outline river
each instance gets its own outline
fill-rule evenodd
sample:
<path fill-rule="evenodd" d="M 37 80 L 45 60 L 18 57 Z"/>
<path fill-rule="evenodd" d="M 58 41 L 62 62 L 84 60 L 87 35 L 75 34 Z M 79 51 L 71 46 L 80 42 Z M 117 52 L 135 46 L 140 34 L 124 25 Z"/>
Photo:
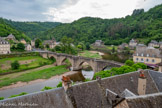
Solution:
<path fill-rule="evenodd" d="M 0 97 L 4 97 L 7 98 L 11 96 L 11 95 L 15 95 L 21 93 L 21 92 L 32 93 L 37 92 L 44 88 L 45 86 L 56 87 L 59 82 L 61 81 L 61 77 L 58 78 L 50 79 L 43 82 L 39 82 L 31 84 L 24 86 L 14 88 L 3 90 L 0 91 Z M 79 73 L 79 77 L 81 73 L 85 78 L 87 78 L 92 79 L 94 74 L 94 72 L 92 71 L 88 71 L 82 70 L 82 72 L 80 73 L 81 72 L 76 72 L 77 74 L 77 76 L 73 76 L 77 78 L 75 79 L 79 79 L 78 76 Z"/>

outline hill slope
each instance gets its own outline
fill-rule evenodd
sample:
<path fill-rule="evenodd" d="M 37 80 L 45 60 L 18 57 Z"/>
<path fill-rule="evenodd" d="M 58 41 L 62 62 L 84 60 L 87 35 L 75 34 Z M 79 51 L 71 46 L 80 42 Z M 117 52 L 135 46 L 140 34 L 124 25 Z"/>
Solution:
<path fill-rule="evenodd" d="M 31 38 L 36 38 L 34 37 L 39 36 L 39 34 L 50 29 L 55 27 L 56 26 L 60 24 L 59 22 L 34 22 L 36 21 L 30 22 L 21 22 L 13 21 L 5 19 L 5 22 L 11 25 L 17 29 L 18 30 L 23 32 L 28 36 Z"/>
<path fill-rule="evenodd" d="M 30 41 L 30 38 L 26 36 L 26 35 L 21 32 L 17 30 L 13 27 L 5 22 L 4 19 L 0 18 L 0 36 L 5 37 L 12 33 L 16 38 L 18 40 L 22 39 L 23 37 L 26 41 Z"/>
<path fill-rule="evenodd" d="M 55 36 L 56 40 L 60 40 L 65 35 L 74 39 L 76 44 L 81 41 L 87 44 L 93 43 L 94 41 L 99 39 L 103 40 L 106 44 L 120 44 L 123 42 L 127 42 L 132 38 L 137 38 L 141 41 L 145 43 L 147 43 L 152 39 L 159 40 L 157 41 L 162 40 L 162 4 L 151 9 L 147 12 L 144 12 L 144 10 L 134 10 L 133 14 L 131 16 L 127 16 L 124 18 L 107 19 L 95 18 L 88 17 L 82 18 L 69 24 L 62 24 L 41 34 L 40 38 L 45 39 L 50 39 L 50 38 Z"/>

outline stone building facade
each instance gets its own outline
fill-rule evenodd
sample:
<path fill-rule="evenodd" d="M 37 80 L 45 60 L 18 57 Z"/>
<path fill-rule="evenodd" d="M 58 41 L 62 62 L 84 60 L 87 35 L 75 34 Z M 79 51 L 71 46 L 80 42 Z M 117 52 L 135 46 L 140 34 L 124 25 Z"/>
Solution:
<path fill-rule="evenodd" d="M 159 43 L 157 41 L 153 40 L 147 45 L 150 47 L 159 47 Z"/>
<path fill-rule="evenodd" d="M 133 61 L 136 62 L 140 62 L 144 63 L 148 65 L 154 65 L 154 66 L 162 61 L 162 55 L 161 50 L 153 48 L 154 47 L 148 47 L 144 45 L 140 45 L 142 46 L 138 46 L 137 45 L 136 50 L 133 56 Z"/>
<path fill-rule="evenodd" d="M 14 35 L 12 34 L 8 35 L 6 38 L 6 40 L 10 40 L 15 41 L 16 39 Z"/>
<path fill-rule="evenodd" d="M 32 46 L 30 44 L 26 44 L 25 47 L 26 52 L 27 51 L 31 51 L 32 50 Z"/>
<path fill-rule="evenodd" d="M 43 43 L 43 47 L 44 45 L 45 49 L 48 44 L 50 49 L 51 49 L 55 47 L 56 45 L 56 40 L 54 39 L 50 40 L 45 40 Z"/>
<path fill-rule="evenodd" d="M 96 40 L 94 44 L 95 46 L 99 46 L 104 45 L 103 41 L 101 40 Z"/>
<path fill-rule="evenodd" d="M 24 44 L 28 43 L 23 39 L 21 39 L 20 42 Z"/>
<path fill-rule="evenodd" d="M 5 40 L 0 37 L 0 54 L 7 54 L 11 53 L 10 49 L 10 45 L 8 41 Z"/>
<path fill-rule="evenodd" d="M 138 44 L 136 40 L 132 39 L 131 41 L 130 39 L 129 46 L 131 48 L 135 48 L 137 45 Z"/>

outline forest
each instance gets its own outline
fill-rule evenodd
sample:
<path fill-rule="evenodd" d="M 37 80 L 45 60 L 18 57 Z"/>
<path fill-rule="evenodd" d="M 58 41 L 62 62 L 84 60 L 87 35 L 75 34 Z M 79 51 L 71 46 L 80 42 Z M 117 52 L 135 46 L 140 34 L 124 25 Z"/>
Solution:
<path fill-rule="evenodd" d="M 5 22 L 3 18 L 0 18 L 0 37 L 5 37 L 12 33 L 18 41 L 19 40 L 20 40 L 24 38 L 26 41 L 30 41 L 30 38 L 24 34 L 24 33 L 17 30 L 9 24 Z"/>
<path fill-rule="evenodd" d="M 4 21 L 12 26 L 16 29 L 22 32 L 32 39 L 33 39 L 37 36 L 38 38 L 40 34 L 50 29 L 55 27 L 61 23 L 57 22 L 40 22 L 36 21 L 30 22 L 21 22 L 15 21 L 4 19 Z"/>
<path fill-rule="evenodd" d="M 55 37 L 57 41 L 60 41 L 63 36 L 67 36 L 73 38 L 76 45 L 79 41 L 80 42 L 87 44 L 91 44 L 92 43 L 96 41 L 94 40 L 100 40 L 104 41 L 106 45 L 112 45 L 110 44 L 118 45 L 124 42 L 128 43 L 130 39 L 134 38 L 139 40 L 142 43 L 147 44 L 152 40 L 162 41 L 162 4 L 152 8 L 146 12 L 144 12 L 144 9 L 135 9 L 132 14 L 133 15 L 129 15 L 124 18 L 104 19 L 99 18 L 85 17 L 71 23 L 65 24 L 61 24 L 56 27 L 45 32 L 38 36 L 39 38 L 44 39 L 50 39 L 53 37 Z"/>

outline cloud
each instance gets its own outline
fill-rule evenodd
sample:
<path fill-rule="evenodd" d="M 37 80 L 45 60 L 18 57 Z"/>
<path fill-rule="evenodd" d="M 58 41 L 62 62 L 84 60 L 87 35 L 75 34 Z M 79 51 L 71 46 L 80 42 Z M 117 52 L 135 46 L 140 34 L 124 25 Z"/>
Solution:
<path fill-rule="evenodd" d="M 80 0 L 74 5 L 70 5 L 66 4 L 59 8 L 49 8 L 48 12 L 43 14 L 49 15 L 48 16 L 49 20 L 53 20 L 61 22 L 71 22 L 78 19 L 82 17 L 89 16 L 94 17 L 109 18 L 122 17 L 132 13 L 132 12 L 135 8 L 135 4 L 137 0 L 131 0 L 131 3 L 130 0 L 96 0 Z"/>
<path fill-rule="evenodd" d="M 8 18 L 10 19 L 22 21 L 48 21 L 67 22 L 71 22 L 78 19 L 82 17 L 91 16 L 91 17 L 110 18 L 115 18 L 124 17 L 127 15 L 131 15 L 134 9 L 143 8 L 147 11 L 150 7 L 151 8 L 156 5 L 162 3 L 162 0 L 0 0 L 0 8 L 1 6 L 0 13 L 0 17 Z"/>
<path fill-rule="evenodd" d="M 0 8 L 1 6 L 0 13 L 0 17 L 2 17 L 14 20 L 21 21 L 34 21 L 32 20 L 39 21 L 45 21 L 47 18 L 47 16 L 44 16 L 42 13 L 47 11 L 49 7 L 53 7 L 57 8 L 60 5 L 64 3 L 64 0 L 0 0 Z"/>

